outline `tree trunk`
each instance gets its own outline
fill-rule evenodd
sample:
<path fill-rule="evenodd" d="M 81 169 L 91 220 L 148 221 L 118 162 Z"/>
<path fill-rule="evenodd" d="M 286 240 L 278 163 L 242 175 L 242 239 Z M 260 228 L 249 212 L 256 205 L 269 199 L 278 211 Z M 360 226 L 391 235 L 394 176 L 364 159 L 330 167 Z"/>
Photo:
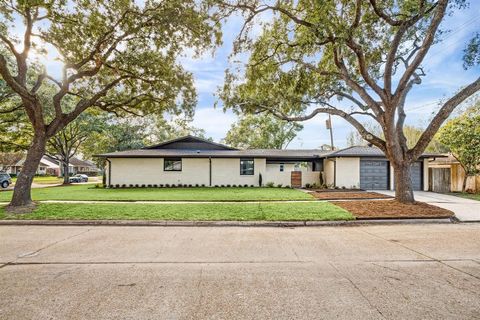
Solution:
<path fill-rule="evenodd" d="M 62 161 L 63 167 L 63 175 L 64 179 L 63 184 L 68 184 L 70 183 L 69 176 L 69 163 L 68 161 L 64 161 L 63 163 Z"/>
<path fill-rule="evenodd" d="M 406 204 L 412 204 L 415 202 L 414 197 L 412 183 L 410 174 L 411 170 L 410 163 L 404 164 L 394 165 L 395 189 L 395 199 L 400 202 Z"/>
<path fill-rule="evenodd" d="M 6 210 L 22 207 L 28 207 L 33 205 L 31 197 L 31 187 L 34 177 L 45 151 L 47 139 L 44 135 L 35 134 L 32 144 L 28 150 L 26 158 L 21 171 L 18 175 L 15 185 L 12 199 Z"/>
<path fill-rule="evenodd" d="M 467 173 L 465 173 L 462 184 L 462 192 L 464 193 L 466 192 L 466 188 L 468 176 Z"/>

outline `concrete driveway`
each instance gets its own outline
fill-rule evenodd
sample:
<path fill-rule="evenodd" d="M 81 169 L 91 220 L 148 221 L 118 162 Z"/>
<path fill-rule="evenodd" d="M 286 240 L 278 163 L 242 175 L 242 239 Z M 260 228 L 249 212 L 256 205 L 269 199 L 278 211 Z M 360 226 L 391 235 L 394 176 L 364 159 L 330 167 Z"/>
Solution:
<path fill-rule="evenodd" d="M 480 201 L 473 200 L 450 195 L 443 194 L 431 192 L 421 191 L 415 191 L 415 199 L 418 201 L 424 202 L 443 208 L 450 210 L 455 213 L 455 215 L 460 221 L 469 222 L 476 221 L 480 221 Z M 394 191 L 385 191 L 375 191 L 377 192 L 394 196 L 395 195 Z"/>
<path fill-rule="evenodd" d="M 437 224 L 344 227 L 296 228 L 262 228 L 92 227 L 0 226 L 0 319 L 453 319 L 480 319 L 480 223 L 466 224 Z"/>

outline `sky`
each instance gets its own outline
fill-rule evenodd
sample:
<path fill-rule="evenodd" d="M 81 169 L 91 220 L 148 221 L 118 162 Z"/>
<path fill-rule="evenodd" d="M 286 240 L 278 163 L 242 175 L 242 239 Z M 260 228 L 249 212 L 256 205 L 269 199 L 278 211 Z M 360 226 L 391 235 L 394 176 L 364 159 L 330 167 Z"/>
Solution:
<path fill-rule="evenodd" d="M 480 1 L 472 0 L 468 9 L 457 11 L 454 15 L 446 17 L 441 28 L 451 30 L 448 34 L 444 36 L 444 41 L 432 47 L 423 64 L 427 76 L 423 78 L 422 84 L 414 88 L 409 95 L 406 102 L 407 124 L 419 126 L 425 126 L 432 113 L 439 108 L 438 103 L 454 94 L 458 89 L 474 80 L 480 73 L 480 67 L 464 70 L 462 64 L 463 49 L 468 41 L 475 33 L 480 31 Z M 200 58 L 195 59 L 186 57 L 181 59 L 181 63 L 185 69 L 193 73 L 198 96 L 198 103 L 193 122 L 193 126 L 204 129 L 207 136 L 219 143 L 224 138 L 232 123 L 236 122 L 237 116 L 231 111 L 224 112 L 222 104 L 216 97 L 216 93 L 224 80 L 225 69 L 231 66 L 230 56 L 232 52 L 232 45 L 242 26 L 243 20 L 238 17 L 230 17 L 223 27 L 223 44 L 212 53 L 206 53 Z M 304 148 L 317 148 L 324 144 L 330 144 L 329 132 L 324 125 L 328 115 L 317 115 L 316 117 L 303 123 L 304 128 L 289 145 L 289 149 Z M 353 129 L 350 124 L 338 117 L 332 118 L 335 147 L 339 148 L 347 146 L 347 137 Z M 51 52 L 45 59 L 48 71 L 55 70 L 59 73 L 60 67 L 54 60 L 55 53 Z M 18 27 L 13 31 L 19 35 L 23 33 L 23 28 L 20 23 L 15 23 Z M 257 28 L 254 32 L 259 33 L 261 29 Z M 217 108 L 213 107 L 217 101 Z"/>

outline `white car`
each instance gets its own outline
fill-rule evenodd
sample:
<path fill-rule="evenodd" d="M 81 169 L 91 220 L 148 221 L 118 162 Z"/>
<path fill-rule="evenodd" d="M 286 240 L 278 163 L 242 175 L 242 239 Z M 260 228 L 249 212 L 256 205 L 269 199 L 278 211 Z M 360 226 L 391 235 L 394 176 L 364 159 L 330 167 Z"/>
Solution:
<path fill-rule="evenodd" d="M 8 173 L 0 172 L 0 187 L 3 188 L 7 188 L 12 182 L 10 175 Z"/>

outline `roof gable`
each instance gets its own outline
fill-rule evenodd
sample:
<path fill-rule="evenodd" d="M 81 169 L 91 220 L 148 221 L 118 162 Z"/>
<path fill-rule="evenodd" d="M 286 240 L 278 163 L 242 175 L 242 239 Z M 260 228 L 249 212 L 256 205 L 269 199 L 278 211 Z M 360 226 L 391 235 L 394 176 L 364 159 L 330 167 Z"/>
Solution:
<path fill-rule="evenodd" d="M 142 149 L 165 149 L 188 150 L 237 150 L 237 149 L 221 144 L 209 141 L 201 138 L 188 135 L 180 138 L 170 140 L 153 146 L 145 147 Z"/>

